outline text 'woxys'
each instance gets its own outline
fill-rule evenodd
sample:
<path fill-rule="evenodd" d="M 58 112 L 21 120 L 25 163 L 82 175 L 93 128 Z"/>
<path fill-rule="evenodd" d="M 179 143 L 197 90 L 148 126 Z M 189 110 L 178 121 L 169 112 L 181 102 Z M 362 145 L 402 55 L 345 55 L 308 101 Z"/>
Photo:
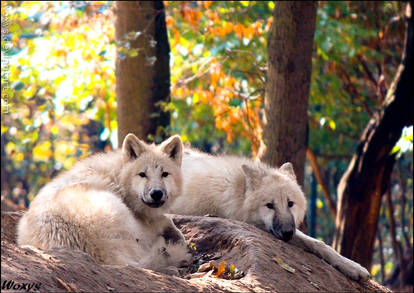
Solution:
<path fill-rule="evenodd" d="M 16 282 L 12 280 L 2 280 L 2 284 L 1 289 L 4 290 L 27 291 L 25 292 L 28 292 L 32 290 L 32 289 L 37 291 L 40 290 L 41 285 L 40 281 L 39 283 L 31 282 Z"/>

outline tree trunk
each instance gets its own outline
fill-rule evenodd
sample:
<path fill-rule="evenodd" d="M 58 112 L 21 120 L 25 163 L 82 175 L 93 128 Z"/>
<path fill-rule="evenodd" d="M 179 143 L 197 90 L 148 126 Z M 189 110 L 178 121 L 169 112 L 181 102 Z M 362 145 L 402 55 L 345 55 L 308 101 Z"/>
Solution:
<path fill-rule="evenodd" d="M 307 142 L 307 113 L 311 74 L 311 60 L 316 17 L 316 2 L 300 1 L 275 2 L 273 16 L 273 22 L 269 38 L 268 49 L 268 65 L 265 104 L 265 113 L 262 139 L 259 154 L 259 158 L 273 166 L 277 167 L 286 162 L 292 162 L 299 184 L 303 186 L 304 178 L 304 172 L 305 154 Z"/>
<path fill-rule="evenodd" d="M 407 27 L 405 43 L 402 61 L 392 84 L 388 92 L 382 108 L 369 122 L 363 133 L 359 144 L 353 156 L 349 165 L 338 186 L 338 202 L 336 222 L 336 230 L 334 240 L 334 248 L 343 255 L 358 262 L 369 270 L 371 266 L 373 248 L 376 232 L 381 199 L 390 180 L 390 176 L 394 163 L 394 156 L 390 154 L 393 147 L 400 137 L 404 126 L 413 125 L 414 74 L 413 57 L 413 18 L 411 12 L 407 17 Z M 407 11 L 410 10 L 410 4 L 407 4 Z"/>
<path fill-rule="evenodd" d="M 118 140 L 120 145 L 126 135 L 131 132 L 146 140 L 161 141 L 166 135 L 166 127 L 169 123 L 169 114 L 162 109 L 162 102 L 169 102 L 170 94 L 169 44 L 166 27 L 164 6 L 162 1 L 117 1 L 115 8 L 116 17 L 115 26 L 115 36 L 118 46 L 116 65 L 116 86 L 118 129 Z M 128 54 L 127 50 L 134 51 L 139 55 Z"/>

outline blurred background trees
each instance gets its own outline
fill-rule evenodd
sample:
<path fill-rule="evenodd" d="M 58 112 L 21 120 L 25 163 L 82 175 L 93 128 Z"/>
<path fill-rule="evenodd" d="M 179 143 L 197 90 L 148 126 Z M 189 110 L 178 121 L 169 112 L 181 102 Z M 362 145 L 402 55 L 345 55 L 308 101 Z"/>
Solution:
<path fill-rule="evenodd" d="M 155 122 L 163 127 L 142 133 L 148 141 L 158 141 L 167 133 L 179 133 L 183 140 L 205 151 L 216 153 L 223 152 L 257 157 L 264 130 L 265 90 L 268 79 L 268 44 L 270 29 L 274 20 L 275 2 L 268 1 L 164 1 L 170 50 L 169 70 L 156 67 L 162 57 L 154 55 L 159 49 L 166 56 L 167 43 L 153 34 L 152 28 L 144 35 L 144 30 L 156 23 L 136 18 L 132 28 L 115 35 L 117 9 L 112 2 L 102 1 L 86 2 L 80 1 L 68 2 L 2 1 L 2 108 L 1 131 L 1 195 L 26 206 L 40 188 L 54 175 L 90 153 L 118 147 L 118 130 L 115 83 L 123 80 L 136 90 L 143 86 L 138 79 L 145 76 L 149 82 L 153 76 L 171 83 L 170 99 L 165 87 L 156 95 L 145 95 L 146 101 L 162 100 L 157 109 L 146 110 L 136 119 L 158 121 L 161 112 L 171 117 L 169 122 Z M 309 196 L 309 232 L 331 245 L 334 236 L 338 197 L 336 189 L 354 154 L 361 148 L 363 131 L 373 117 L 380 113 L 402 60 L 406 22 L 406 2 L 355 2 L 318 2 L 313 47 L 309 102 L 307 109 L 308 137 L 303 188 Z M 395 160 L 385 194 L 379 198 L 377 218 L 372 225 L 378 225 L 373 252 L 361 251 L 372 255 L 371 271 L 375 279 L 388 284 L 402 286 L 412 283 L 412 276 L 404 279 L 401 273 L 412 271 L 413 216 L 412 209 L 412 126 L 403 128 L 401 136 L 390 152 Z M 115 72 L 115 62 L 126 65 L 125 73 Z M 132 93 L 123 97 L 138 101 L 143 95 Z M 138 113 L 145 108 L 143 104 L 132 109 Z M 391 120 L 403 120 L 402 114 Z M 400 269 L 402 257 L 406 266 Z"/>

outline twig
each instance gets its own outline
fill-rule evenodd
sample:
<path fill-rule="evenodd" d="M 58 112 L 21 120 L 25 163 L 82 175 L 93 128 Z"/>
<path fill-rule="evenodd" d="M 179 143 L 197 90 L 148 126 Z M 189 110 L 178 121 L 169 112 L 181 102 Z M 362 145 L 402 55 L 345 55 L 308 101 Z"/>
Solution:
<path fill-rule="evenodd" d="M 366 62 L 364 57 L 360 55 L 358 55 L 357 58 L 361 64 L 364 70 L 367 75 L 369 80 L 373 83 L 374 87 L 377 87 L 378 85 L 378 83 L 372 72 L 369 68 Z"/>

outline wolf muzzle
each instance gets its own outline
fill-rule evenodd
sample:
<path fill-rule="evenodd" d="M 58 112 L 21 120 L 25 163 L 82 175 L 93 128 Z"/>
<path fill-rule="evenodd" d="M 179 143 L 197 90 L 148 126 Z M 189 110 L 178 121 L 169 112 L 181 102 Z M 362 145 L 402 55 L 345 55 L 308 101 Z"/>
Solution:
<path fill-rule="evenodd" d="M 291 214 L 290 216 L 287 220 L 285 219 L 279 219 L 278 217 L 274 217 L 273 221 L 272 234 L 277 238 L 286 242 L 292 239 L 293 235 L 294 235 L 296 230 L 294 218 Z"/>
<path fill-rule="evenodd" d="M 151 201 L 146 201 L 142 198 L 141 198 L 144 203 L 150 207 L 155 208 L 161 207 L 165 202 L 165 200 L 163 200 L 164 196 L 164 192 L 162 190 L 154 189 L 150 191 L 150 193 Z"/>

